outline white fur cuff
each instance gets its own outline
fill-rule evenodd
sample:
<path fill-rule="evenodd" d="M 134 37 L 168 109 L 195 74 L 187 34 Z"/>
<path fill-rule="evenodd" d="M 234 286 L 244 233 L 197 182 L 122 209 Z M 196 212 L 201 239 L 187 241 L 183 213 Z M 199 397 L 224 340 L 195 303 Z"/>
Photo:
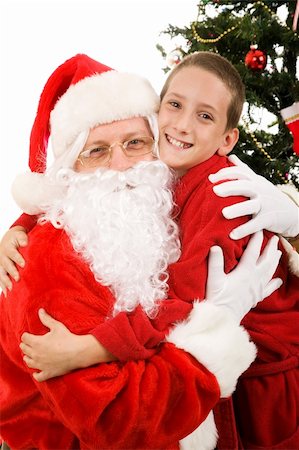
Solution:
<path fill-rule="evenodd" d="M 180 450 L 211 450 L 215 449 L 217 442 L 218 435 L 214 419 L 213 412 L 211 411 L 205 420 L 201 424 L 201 425 L 190 434 L 186 437 L 180 441 Z"/>
<path fill-rule="evenodd" d="M 249 335 L 243 327 L 239 325 L 229 311 L 223 308 L 214 306 L 207 301 L 194 302 L 192 310 L 187 320 L 176 325 L 167 337 L 167 341 L 171 342 L 180 348 L 191 354 L 211 372 L 216 376 L 221 392 L 221 397 L 227 398 L 233 393 L 239 376 L 248 368 L 255 358 L 256 354 L 256 347 L 250 340 Z"/>

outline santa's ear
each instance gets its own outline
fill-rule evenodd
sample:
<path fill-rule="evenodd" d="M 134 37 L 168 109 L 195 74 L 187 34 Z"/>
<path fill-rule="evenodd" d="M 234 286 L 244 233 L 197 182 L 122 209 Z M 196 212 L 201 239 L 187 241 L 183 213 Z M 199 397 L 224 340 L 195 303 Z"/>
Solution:
<path fill-rule="evenodd" d="M 225 156 L 233 149 L 237 142 L 239 137 L 239 131 L 236 127 L 224 133 L 222 145 L 219 147 L 217 152 L 219 156 Z"/>

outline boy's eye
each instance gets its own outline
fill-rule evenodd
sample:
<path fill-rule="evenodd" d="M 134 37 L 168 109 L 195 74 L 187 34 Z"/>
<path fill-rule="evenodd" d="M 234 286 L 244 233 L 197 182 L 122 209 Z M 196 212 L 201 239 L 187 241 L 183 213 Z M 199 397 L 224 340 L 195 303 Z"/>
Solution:
<path fill-rule="evenodd" d="M 199 113 L 198 115 L 199 117 L 204 119 L 205 120 L 212 120 L 212 118 L 209 114 L 205 113 Z"/>

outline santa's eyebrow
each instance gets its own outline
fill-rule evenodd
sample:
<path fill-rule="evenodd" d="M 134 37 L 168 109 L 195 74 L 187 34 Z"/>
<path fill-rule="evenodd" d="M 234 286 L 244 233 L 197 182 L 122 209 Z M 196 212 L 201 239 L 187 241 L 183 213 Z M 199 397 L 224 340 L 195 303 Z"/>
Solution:
<path fill-rule="evenodd" d="M 98 145 L 109 145 L 108 140 L 106 143 L 105 140 L 96 140 L 94 141 L 93 141 L 86 145 L 86 147 L 88 147 Z"/>
<path fill-rule="evenodd" d="M 138 129 L 131 132 L 126 133 L 128 134 L 124 134 L 123 139 L 124 140 L 130 139 L 132 137 L 144 136 L 151 135 L 148 130 L 144 129 L 140 130 L 141 129 Z"/>
<path fill-rule="evenodd" d="M 152 137 L 152 134 L 147 131 L 149 130 L 142 130 L 138 129 L 127 133 L 123 135 L 124 136 L 118 140 L 124 142 L 126 141 L 133 137 L 145 136 L 149 135 L 148 136 Z M 93 141 L 87 145 L 86 144 L 86 148 L 89 148 L 90 146 L 99 145 L 111 145 L 109 141 L 108 143 L 108 140 L 102 139 L 98 139 L 94 141 Z"/>

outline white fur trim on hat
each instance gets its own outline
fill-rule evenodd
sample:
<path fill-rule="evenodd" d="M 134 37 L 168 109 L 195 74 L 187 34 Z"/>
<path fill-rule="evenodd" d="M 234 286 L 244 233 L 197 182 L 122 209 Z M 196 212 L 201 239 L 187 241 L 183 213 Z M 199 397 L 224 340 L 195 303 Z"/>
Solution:
<path fill-rule="evenodd" d="M 98 125 L 126 119 L 134 117 L 141 117 L 150 115 L 158 111 L 159 105 L 159 98 L 148 80 L 140 76 L 134 74 L 122 73 L 112 70 L 101 74 L 87 77 L 75 84 L 70 86 L 64 95 L 59 99 L 51 113 L 50 124 L 51 122 L 51 136 L 54 156 L 57 157 L 64 153 L 80 132 L 86 129 L 90 129 Z"/>
<path fill-rule="evenodd" d="M 290 123 L 292 122 L 299 117 L 299 102 L 295 102 L 290 106 L 285 108 L 280 111 L 282 117 L 286 123 Z"/>
<path fill-rule="evenodd" d="M 220 389 L 221 397 L 227 398 L 234 392 L 238 378 L 250 365 L 256 357 L 256 347 L 250 340 L 249 334 L 243 327 L 237 324 L 235 319 L 229 311 L 223 308 L 214 306 L 207 301 L 194 302 L 193 307 L 188 319 L 178 324 L 172 329 L 166 340 L 173 343 L 178 347 L 190 353 L 212 373 L 216 376 Z"/>

